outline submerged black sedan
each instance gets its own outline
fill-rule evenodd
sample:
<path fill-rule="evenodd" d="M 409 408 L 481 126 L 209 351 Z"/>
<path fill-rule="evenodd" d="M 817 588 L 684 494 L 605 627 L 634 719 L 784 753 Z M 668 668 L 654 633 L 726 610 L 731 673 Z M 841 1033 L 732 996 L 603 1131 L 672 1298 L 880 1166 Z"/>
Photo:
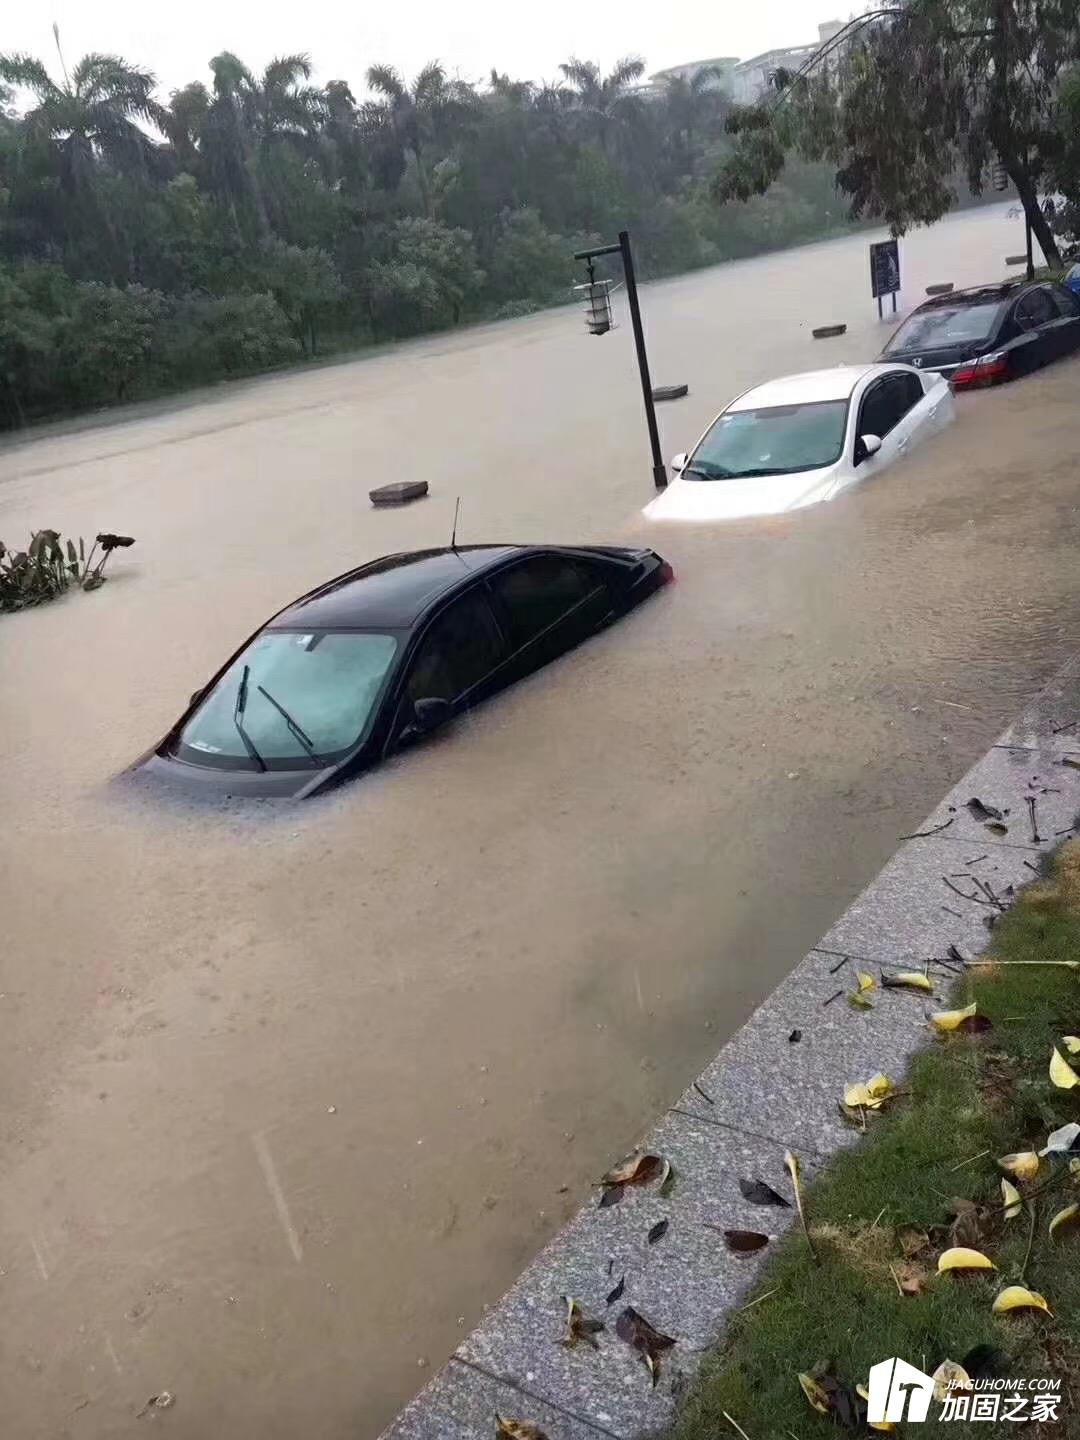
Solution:
<path fill-rule="evenodd" d="M 1012 281 L 936 296 L 919 307 L 903 322 L 887 344 L 881 358 L 886 361 L 908 364 L 945 374 L 955 389 L 979 387 L 1022 376 L 1080 349 L 1080 297 L 1058 283 Z"/>
<path fill-rule="evenodd" d="M 479 545 L 394 554 L 351 571 L 302 596 L 256 632 L 200 691 L 164 739 L 132 768 L 207 794 L 260 797 L 313 795 L 349 778 L 434 731 L 461 712 L 535 670 L 621 616 L 672 578 L 671 567 L 652 550 L 603 547 Z"/>

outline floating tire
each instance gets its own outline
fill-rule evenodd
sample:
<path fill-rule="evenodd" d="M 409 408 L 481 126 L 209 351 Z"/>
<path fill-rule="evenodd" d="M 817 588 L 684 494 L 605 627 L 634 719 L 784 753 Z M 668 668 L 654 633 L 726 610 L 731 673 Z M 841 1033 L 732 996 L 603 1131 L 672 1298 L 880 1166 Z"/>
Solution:
<path fill-rule="evenodd" d="M 925 293 L 929 296 L 945 295 L 954 292 L 954 282 L 944 282 L 937 284 L 933 284 L 926 287 Z"/>
<path fill-rule="evenodd" d="M 660 386 L 654 387 L 652 391 L 652 399 L 657 402 L 680 399 L 688 394 L 688 384 L 676 384 L 678 385 Z"/>
<path fill-rule="evenodd" d="M 845 334 L 847 328 L 846 324 L 837 324 L 818 327 L 812 330 L 812 336 L 816 339 L 833 338 Z"/>
<path fill-rule="evenodd" d="M 395 482 L 379 487 L 369 492 L 369 498 L 374 506 L 381 507 L 400 506 L 427 495 L 429 490 L 428 481 L 416 481 L 414 482 Z"/>

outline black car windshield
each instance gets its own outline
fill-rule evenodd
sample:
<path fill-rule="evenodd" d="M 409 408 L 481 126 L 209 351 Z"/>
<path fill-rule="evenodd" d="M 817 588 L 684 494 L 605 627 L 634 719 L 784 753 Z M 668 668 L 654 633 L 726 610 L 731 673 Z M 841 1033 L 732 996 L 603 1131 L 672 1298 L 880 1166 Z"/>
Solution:
<path fill-rule="evenodd" d="M 885 353 L 891 355 L 977 344 L 988 340 L 996 328 L 1004 307 L 999 301 L 969 305 L 939 306 L 913 314 L 900 327 L 886 347 Z"/>
<path fill-rule="evenodd" d="M 683 476 L 691 480 L 722 480 L 791 473 L 829 466 L 841 458 L 849 403 L 843 399 L 728 412 L 717 418 L 691 457 Z"/>
<path fill-rule="evenodd" d="M 370 723 L 382 687 L 397 650 L 397 638 L 382 633 L 265 631 L 232 663 L 186 723 L 179 736 L 178 755 L 184 760 L 221 768 L 298 768 L 340 759 L 358 743 Z"/>

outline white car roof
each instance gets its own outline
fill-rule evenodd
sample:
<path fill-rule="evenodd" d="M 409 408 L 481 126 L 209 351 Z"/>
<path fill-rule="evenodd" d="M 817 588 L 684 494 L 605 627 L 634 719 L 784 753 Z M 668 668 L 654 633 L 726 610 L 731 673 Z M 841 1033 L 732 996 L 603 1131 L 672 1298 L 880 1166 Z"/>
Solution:
<path fill-rule="evenodd" d="M 845 365 L 788 376 L 766 382 L 749 390 L 732 402 L 728 408 L 729 413 L 765 407 L 848 399 L 860 381 L 873 372 L 880 371 L 885 372 L 895 366 L 867 365 Z"/>

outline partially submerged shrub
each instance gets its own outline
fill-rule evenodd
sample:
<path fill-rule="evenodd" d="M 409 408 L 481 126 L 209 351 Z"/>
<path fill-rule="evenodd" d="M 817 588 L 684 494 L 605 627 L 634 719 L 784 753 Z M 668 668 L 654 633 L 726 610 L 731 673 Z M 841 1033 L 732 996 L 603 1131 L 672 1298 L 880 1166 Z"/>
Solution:
<path fill-rule="evenodd" d="M 59 531 L 43 529 L 34 533 L 25 551 L 11 551 L 0 540 L 0 611 L 13 612 L 49 601 L 75 584 L 85 591 L 97 589 L 105 583 L 104 568 L 113 550 L 134 545 L 134 538 L 104 531 L 98 534 L 88 557 L 81 536 L 77 548 L 72 540 L 61 543 Z M 97 565 L 93 563 L 100 547 L 102 553 Z"/>

